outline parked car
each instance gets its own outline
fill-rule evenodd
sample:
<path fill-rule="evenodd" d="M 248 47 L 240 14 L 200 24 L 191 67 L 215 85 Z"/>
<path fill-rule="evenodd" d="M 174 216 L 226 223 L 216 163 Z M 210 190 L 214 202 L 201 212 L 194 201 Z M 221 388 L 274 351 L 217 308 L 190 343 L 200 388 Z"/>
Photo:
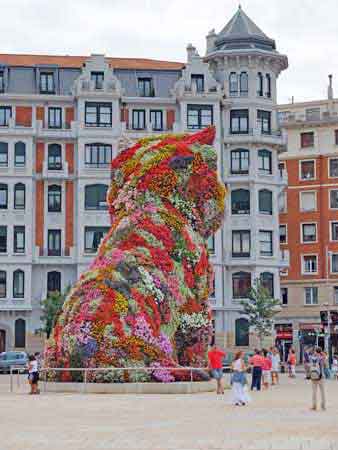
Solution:
<path fill-rule="evenodd" d="M 23 370 L 26 370 L 28 363 L 28 357 L 26 353 L 25 352 L 11 351 L 10 352 L 6 352 L 0 353 L 0 373 L 9 373 L 11 367 L 18 369 L 19 368 Z"/>

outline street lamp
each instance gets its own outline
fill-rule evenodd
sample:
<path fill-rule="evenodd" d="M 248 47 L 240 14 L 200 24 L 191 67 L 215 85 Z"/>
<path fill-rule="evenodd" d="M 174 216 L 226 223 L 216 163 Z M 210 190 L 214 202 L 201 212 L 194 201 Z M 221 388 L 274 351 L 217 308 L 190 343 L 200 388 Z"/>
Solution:
<path fill-rule="evenodd" d="M 327 335 L 325 332 L 325 350 L 328 354 L 329 356 L 330 350 L 331 334 L 331 323 L 330 304 L 328 303 L 324 303 L 323 306 L 327 308 L 327 326 L 328 330 L 327 331 Z"/>

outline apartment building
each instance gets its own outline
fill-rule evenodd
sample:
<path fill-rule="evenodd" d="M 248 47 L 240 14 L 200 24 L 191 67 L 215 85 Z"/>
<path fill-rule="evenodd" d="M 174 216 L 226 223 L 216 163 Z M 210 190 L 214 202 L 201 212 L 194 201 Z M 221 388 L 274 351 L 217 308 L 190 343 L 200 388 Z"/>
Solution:
<path fill-rule="evenodd" d="M 215 288 L 210 300 L 212 304 L 216 339 L 227 348 L 237 347 L 245 348 L 252 344 L 247 321 L 241 314 L 240 300 L 246 297 L 249 288 L 256 278 L 260 278 L 275 297 L 280 295 L 279 271 L 288 264 L 279 249 L 279 221 L 277 204 L 280 193 L 286 185 L 286 177 L 278 170 L 278 153 L 283 147 L 283 138 L 278 130 L 276 111 L 276 84 L 280 72 L 287 68 L 287 58 L 277 52 L 275 42 L 264 34 L 240 8 L 218 35 L 213 29 L 207 36 L 207 54 L 202 58 L 192 45 L 188 45 L 186 64 L 143 59 L 109 58 L 99 54 L 88 57 L 13 55 L 0 55 L 0 349 L 21 348 L 34 349 L 40 345 L 36 332 L 40 327 L 41 301 L 50 291 L 66 289 L 88 267 L 109 224 L 105 195 L 110 181 L 109 166 L 112 158 L 129 143 L 150 133 L 176 132 L 193 132 L 212 124 L 216 126 L 215 148 L 218 154 L 219 171 L 229 189 L 224 227 L 208 242 L 215 269 Z"/>
<path fill-rule="evenodd" d="M 287 139 L 287 152 L 280 154 L 280 168 L 287 171 L 289 183 L 281 203 L 280 224 L 280 243 L 282 250 L 290 253 L 290 266 L 281 274 L 281 287 L 283 310 L 279 316 L 276 331 L 276 338 L 286 346 L 295 345 L 301 358 L 305 346 L 317 344 L 327 348 L 338 349 L 337 323 L 335 311 L 338 311 L 338 100 L 333 98 L 331 76 L 328 91 L 328 98 L 324 100 L 290 104 L 278 106 L 281 127 Z M 327 321 L 326 311 L 330 311 L 330 331 Z"/>

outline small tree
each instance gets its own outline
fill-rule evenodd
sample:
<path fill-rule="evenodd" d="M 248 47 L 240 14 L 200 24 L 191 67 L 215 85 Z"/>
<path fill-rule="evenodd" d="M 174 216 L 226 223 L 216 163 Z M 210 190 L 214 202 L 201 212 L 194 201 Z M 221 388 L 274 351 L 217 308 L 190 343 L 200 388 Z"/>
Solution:
<path fill-rule="evenodd" d="M 272 298 L 268 290 L 263 285 L 259 279 L 255 279 L 254 286 L 249 290 L 248 299 L 240 301 L 243 308 L 243 313 L 247 317 L 249 324 L 255 331 L 258 336 L 261 348 L 265 336 L 270 336 L 272 332 L 273 322 L 274 317 L 281 309 L 281 300 Z"/>
<path fill-rule="evenodd" d="M 56 291 L 51 292 L 48 294 L 46 299 L 42 300 L 41 305 L 42 303 L 42 313 L 41 320 L 43 324 L 42 330 L 46 333 L 48 339 L 56 323 L 57 318 L 61 311 L 65 300 L 68 293 L 69 289 L 68 289 L 63 293 Z"/>

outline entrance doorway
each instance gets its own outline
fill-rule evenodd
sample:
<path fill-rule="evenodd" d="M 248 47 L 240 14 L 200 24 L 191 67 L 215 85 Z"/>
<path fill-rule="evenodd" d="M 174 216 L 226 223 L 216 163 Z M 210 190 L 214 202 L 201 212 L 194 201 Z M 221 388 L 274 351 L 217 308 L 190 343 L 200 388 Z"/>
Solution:
<path fill-rule="evenodd" d="M 6 334 L 5 330 L 0 330 L 0 353 L 5 352 L 6 348 Z"/>

